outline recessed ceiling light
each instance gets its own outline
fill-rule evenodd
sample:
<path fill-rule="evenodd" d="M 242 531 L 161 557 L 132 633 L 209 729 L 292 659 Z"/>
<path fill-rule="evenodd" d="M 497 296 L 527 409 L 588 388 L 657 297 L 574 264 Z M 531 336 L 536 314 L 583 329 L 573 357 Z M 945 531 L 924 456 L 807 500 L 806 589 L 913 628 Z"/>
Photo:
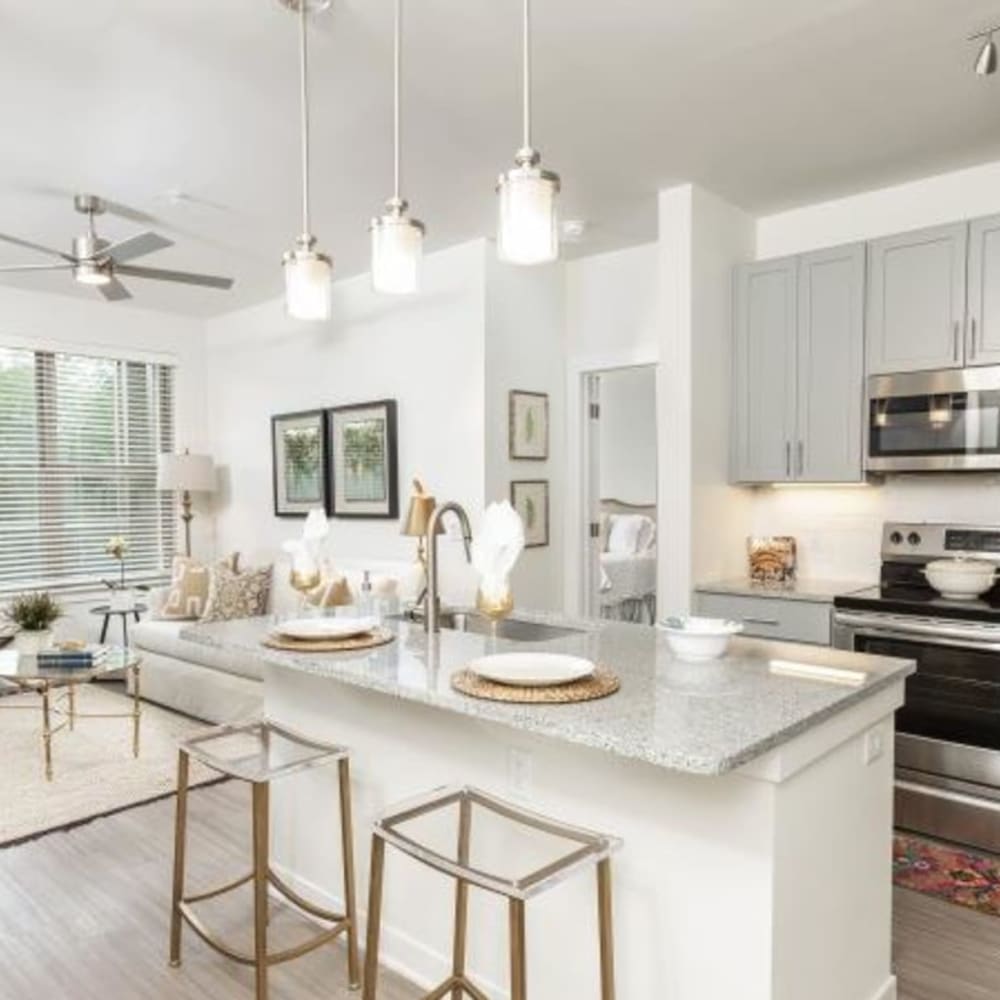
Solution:
<path fill-rule="evenodd" d="M 585 220 L 573 219 L 566 219 L 561 224 L 561 234 L 564 241 L 571 243 L 576 243 L 581 242 L 584 238 L 588 229 L 588 224 Z"/>

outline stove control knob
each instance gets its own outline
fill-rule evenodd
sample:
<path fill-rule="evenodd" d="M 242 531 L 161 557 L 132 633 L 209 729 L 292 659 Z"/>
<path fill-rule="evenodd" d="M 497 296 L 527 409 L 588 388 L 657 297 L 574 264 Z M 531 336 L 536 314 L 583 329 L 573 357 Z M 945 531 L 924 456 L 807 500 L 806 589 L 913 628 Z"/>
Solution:
<path fill-rule="evenodd" d="M 890 535 L 890 542 L 894 545 L 898 545 L 902 544 L 903 540 L 903 536 L 901 532 L 897 531 L 893 531 Z"/>
<path fill-rule="evenodd" d="M 920 534 L 914 531 L 909 533 L 907 540 L 911 546 L 915 546 L 919 545 L 922 540 Z"/>

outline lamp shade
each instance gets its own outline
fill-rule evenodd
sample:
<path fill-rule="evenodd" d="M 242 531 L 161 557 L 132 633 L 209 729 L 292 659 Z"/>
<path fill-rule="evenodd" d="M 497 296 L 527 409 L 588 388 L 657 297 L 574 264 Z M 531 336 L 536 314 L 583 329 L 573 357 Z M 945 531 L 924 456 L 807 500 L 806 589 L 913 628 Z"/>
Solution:
<path fill-rule="evenodd" d="M 181 454 L 162 453 L 158 456 L 157 467 L 157 478 L 158 488 L 162 490 L 213 493 L 216 488 L 215 468 L 212 458 L 207 455 L 185 453 Z"/>
<path fill-rule="evenodd" d="M 375 291 L 387 294 L 409 294 L 418 291 L 424 231 L 422 224 L 409 218 L 400 212 L 390 212 L 374 220 L 371 225 L 372 253 L 372 283 Z"/>
<path fill-rule="evenodd" d="M 415 479 L 407 515 L 401 523 L 401 534 L 411 537 L 423 537 L 426 533 L 432 515 L 436 507 L 436 498 L 432 495 L 426 493 L 423 486 L 419 480 Z M 437 528 L 437 534 L 443 534 L 445 529 L 439 521 Z"/>
<path fill-rule="evenodd" d="M 501 176 L 497 190 L 499 201 L 498 248 L 500 259 L 513 264 L 532 265 L 555 261 L 559 255 L 559 246 L 556 201 L 560 186 L 558 175 L 542 170 L 535 163 L 523 163 Z"/>
<path fill-rule="evenodd" d="M 285 298 L 287 315 L 295 319 L 317 321 L 329 319 L 332 311 L 332 265 L 329 257 L 313 250 L 300 248 L 286 254 L 284 260 L 286 294 Z"/>

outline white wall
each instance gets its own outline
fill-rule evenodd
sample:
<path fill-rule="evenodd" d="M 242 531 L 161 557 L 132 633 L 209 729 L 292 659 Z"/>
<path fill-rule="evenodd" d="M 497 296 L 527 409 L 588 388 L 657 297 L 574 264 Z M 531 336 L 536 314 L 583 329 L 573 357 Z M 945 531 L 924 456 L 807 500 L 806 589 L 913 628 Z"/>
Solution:
<path fill-rule="evenodd" d="M 652 365 L 612 370 L 600 376 L 600 494 L 603 499 L 611 498 L 638 505 L 655 504 L 657 491 L 656 369 Z"/>
<path fill-rule="evenodd" d="M 512 480 L 548 480 L 550 493 L 549 546 L 525 549 L 513 574 L 512 587 L 518 607 L 545 610 L 564 610 L 564 514 L 566 494 L 565 277 L 563 264 L 528 269 L 498 262 L 493 245 L 486 249 L 485 376 L 485 422 L 486 502 L 509 498 Z M 545 461 L 510 460 L 508 444 L 509 391 L 514 389 L 549 393 L 549 458 Z"/>
<path fill-rule="evenodd" d="M 207 322 L 208 411 L 214 455 L 223 466 L 225 489 L 219 500 L 216 535 L 219 552 L 236 548 L 272 558 L 282 541 L 299 533 L 302 521 L 273 516 L 270 421 L 273 414 L 390 398 L 398 400 L 400 511 L 405 513 L 411 476 L 418 475 L 439 501 L 458 500 L 476 521 L 484 504 L 484 241 L 478 240 L 426 256 L 420 295 L 397 299 L 375 295 L 366 276 L 335 283 L 332 320 L 312 326 L 287 319 L 279 299 Z M 331 520 L 330 551 L 335 559 L 412 559 L 416 540 L 401 537 L 398 520 Z M 468 599 L 468 577 L 463 573 L 460 545 L 443 538 L 442 572 L 455 588 L 445 597 Z"/>
<path fill-rule="evenodd" d="M 987 524 L 1000 523 L 1000 476 L 896 476 L 860 489 L 817 488 L 763 489 L 749 491 L 752 529 L 757 534 L 793 534 L 798 539 L 801 576 L 867 582 L 877 579 L 881 525 L 886 520 L 958 521 Z M 997 162 L 788 211 L 757 220 L 757 254 L 759 258 L 785 255 L 1000 212 L 1000 166 Z"/>
<path fill-rule="evenodd" d="M 161 361 L 176 364 L 176 438 L 178 447 L 198 451 L 208 447 L 205 416 L 204 377 L 204 330 L 200 320 L 140 309 L 125 303 L 108 303 L 99 299 L 91 302 L 67 295 L 37 293 L 0 287 L 0 345 L 19 346 Z M 67 615 L 57 628 L 60 636 L 92 636 L 99 621 L 87 612 L 104 592 L 63 600 Z M 193 545 L 203 550 L 211 545 L 211 509 L 199 498 L 193 528 Z"/>

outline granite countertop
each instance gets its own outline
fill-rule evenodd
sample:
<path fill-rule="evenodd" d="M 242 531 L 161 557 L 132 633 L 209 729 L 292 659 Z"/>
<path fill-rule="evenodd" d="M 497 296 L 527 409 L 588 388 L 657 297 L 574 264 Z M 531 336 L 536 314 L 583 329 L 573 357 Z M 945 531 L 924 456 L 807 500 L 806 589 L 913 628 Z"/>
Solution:
<path fill-rule="evenodd" d="M 336 653 L 283 652 L 260 645 L 272 620 L 263 618 L 194 625 L 182 630 L 180 638 L 252 657 L 264 664 L 300 671 L 411 702 L 415 702 L 686 773 L 705 775 L 725 774 L 900 681 L 915 670 L 913 662 L 818 647 L 739 638 L 734 640 L 726 657 L 710 663 L 687 663 L 673 658 L 662 633 L 651 627 L 612 623 L 578 622 L 521 614 L 515 616 L 578 627 L 582 631 L 567 637 L 529 643 L 448 630 L 429 638 L 420 624 L 388 620 L 385 624 L 397 634 L 394 642 L 371 650 Z M 606 699 L 570 705 L 517 705 L 473 699 L 452 690 L 449 677 L 476 657 L 495 652 L 523 652 L 533 649 L 581 655 L 613 668 L 621 677 L 621 690 Z M 866 678 L 859 686 L 774 674 L 768 667 L 774 659 L 863 672 Z"/>
<path fill-rule="evenodd" d="M 818 579 L 798 579 L 789 584 L 770 584 L 754 582 L 746 578 L 706 582 L 695 586 L 695 592 L 785 599 L 821 603 L 831 603 L 835 597 L 853 593 L 872 587 L 872 582 L 863 583 L 855 581 L 837 581 Z"/>

